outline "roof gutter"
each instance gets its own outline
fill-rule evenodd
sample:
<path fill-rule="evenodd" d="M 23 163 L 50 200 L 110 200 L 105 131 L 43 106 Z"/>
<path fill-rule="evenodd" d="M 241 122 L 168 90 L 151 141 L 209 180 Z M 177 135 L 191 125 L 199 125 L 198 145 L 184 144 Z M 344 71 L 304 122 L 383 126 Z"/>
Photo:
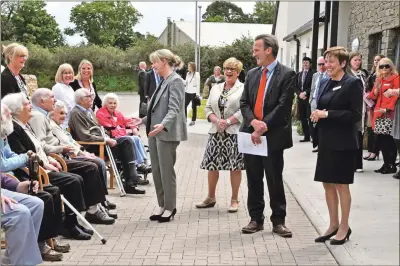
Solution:
<path fill-rule="evenodd" d="M 299 63 L 300 47 L 300 41 L 297 37 L 297 35 L 293 35 L 293 40 L 296 41 L 296 72 L 299 72 Z"/>
<path fill-rule="evenodd" d="M 272 30 L 272 35 L 275 35 L 277 20 L 279 11 L 279 7 L 280 1 L 276 1 L 275 4 L 275 13 L 273 25 Z"/>

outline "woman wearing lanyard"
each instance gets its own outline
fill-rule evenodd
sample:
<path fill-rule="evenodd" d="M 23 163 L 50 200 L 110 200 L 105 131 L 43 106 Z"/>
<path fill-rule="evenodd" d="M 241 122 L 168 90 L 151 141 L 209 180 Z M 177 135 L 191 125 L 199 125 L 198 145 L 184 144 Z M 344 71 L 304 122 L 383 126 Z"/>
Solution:
<path fill-rule="evenodd" d="M 85 59 L 80 62 L 78 69 L 78 73 L 74 81 L 70 83 L 70 85 L 73 89 L 75 91 L 81 88 L 85 88 L 89 90 L 90 92 L 95 94 L 95 98 L 93 102 L 92 111 L 93 109 L 94 112 L 96 105 L 99 110 L 102 106 L 102 102 L 99 96 L 98 95 L 95 84 L 93 80 L 93 66 L 91 62 Z"/>
<path fill-rule="evenodd" d="M 12 43 L 5 47 L 3 52 L 4 54 L 5 62 L 7 66 L 1 74 L 1 98 L 10 93 L 15 93 L 22 92 L 29 98 L 28 88 L 27 88 L 25 80 L 20 73 L 26 62 L 28 58 L 28 49 L 24 46 L 17 43 Z"/>

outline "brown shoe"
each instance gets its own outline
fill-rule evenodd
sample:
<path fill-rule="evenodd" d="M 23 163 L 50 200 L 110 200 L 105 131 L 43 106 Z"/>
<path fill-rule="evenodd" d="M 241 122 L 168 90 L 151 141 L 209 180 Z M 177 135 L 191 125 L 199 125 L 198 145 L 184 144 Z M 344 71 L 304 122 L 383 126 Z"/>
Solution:
<path fill-rule="evenodd" d="M 250 234 L 255 233 L 255 232 L 264 230 L 263 224 L 259 223 L 258 223 L 255 221 L 250 221 L 250 223 L 246 226 L 242 228 L 242 232 L 246 234 Z"/>
<path fill-rule="evenodd" d="M 214 207 L 216 203 L 216 199 L 215 198 L 211 198 L 207 197 L 206 199 L 199 203 L 195 205 L 198 208 L 209 208 Z"/>
<path fill-rule="evenodd" d="M 41 254 L 43 261 L 61 261 L 63 257 L 63 254 L 51 249 L 48 245 L 46 245 L 42 248 L 41 253 Z"/>
<path fill-rule="evenodd" d="M 273 227 L 273 233 L 275 233 L 280 236 L 283 237 L 287 238 L 291 238 L 292 237 L 292 233 L 285 225 L 281 224 L 274 226 Z"/>
<path fill-rule="evenodd" d="M 61 253 L 66 253 L 70 251 L 70 245 L 68 243 L 62 244 L 59 240 L 55 239 L 53 239 L 54 250 Z"/>

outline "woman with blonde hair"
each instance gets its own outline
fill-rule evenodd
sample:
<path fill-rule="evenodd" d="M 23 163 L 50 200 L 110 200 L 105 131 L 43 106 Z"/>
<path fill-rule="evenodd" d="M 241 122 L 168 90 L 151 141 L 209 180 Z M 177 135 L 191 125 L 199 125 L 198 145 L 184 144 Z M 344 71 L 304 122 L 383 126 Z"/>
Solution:
<path fill-rule="evenodd" d="M 220 171 L 230 171 L 232 191 L 231 205 L 228 210 L 230 212 L 237 212 L 238 208 L 238 194 L 241 181 L 241 172 L 244 168 L 244 161 L 243 154 L 239 153 L 238 148 L 237 136 L 242 120 L 242 114 L 240 108 L 240 99 L 245 85 L 238 80 L 239 73 L 242 71 L 243 64 L 237 59 L 232 57 L 226 60 L 223 65 L 225 81 L 212 87 L 206 106 L 205 110 L 207 118 L 212 124 L 210 131 L 205 153 L 200 168 L 208 170 L 208 195 L 206 199 L 195 206 L 198 208 L 207 208 L 214 207 L 216 203 L 215 193 Z"/>
<path fill-rule="evenodd" d="M 25 64 L 28 58 L 28 49 L 24 46 L 20 44 L 16 43 L 12 43 L 6 46 L 3 46 L 3 53 L 6 65 L 6 68 L 2 71 L 1 76 L 1 95 L 2 99 L 6 94 L 12 93 L 23 92 L 28 99 L 29 97 L 29 92 L 26 83 L 25 79 L 20 75 L 20 71 L 25 67 Z"/>
<path fill-rule="evenodd" d="M 150 221 L 169 222 L 177 212 L 176 207 L 176 175 L 174 167 L 176 160 L 176 150 L 181 141 L 187 140 L 187 133 L 185 113 L 184 94 L 184 83 L 182 79 L 172 68 L 176 63 L 175 55 L 169 49 L 162 49 L 154 52 L 150 55 L 150 60 L 156 72 L 163 78 L 160 84 L 155 91 L 148 105 L 148 112 L 146 122 L 146 131 L 148 139 L 154 184 L 155 185 L 158 202 L 158 207 L 150 217 Z"/>
<path fill-rule="evenodd" d="M 62 125 L 63 129 L 69 128 L 68 127 L 69 115 L 71 110 L 75 106 L 75 102 L 74 89 L 69 85 L 74 79 L 74 70 L 70 64 L 65 63 L 65 64 L 60 65 L 58 69 L 56 74 L 55 79 L 56 84 L 51 88 L 57 101 L 61 101 L 65 104 L 67 111 L 67 115 Z"/>
<path fill-rule="evenodd" d="M 373 88 L 369 95 L 370 98 L 376 101 L 376 103 L 372 120 L 372 127 L 377 137 L 377 142 L 383 156 L 384 162 L 383 166 L 379 169 L 375 170 L 375 172 L 385 174 L 396 173 L 395 161 L 396 161 L 397 154 L 395 142 L 391 133 L 394 124 L 395 108 L 398 98 L 397 94 L 389 97 L 384 93 L 390 89 L 398 89 L 400 86 L 399 76 L 393 63 L 389 58 L 383 58 L 378 62 L 377 73 L 377 78 Z"/>
<path fill-rule="evenodd" d="M 91 62 L 85 59 L 80 62 L 78 69 L 78 73 L 75 77 L 74 81 L 70 83 L 70 85 L 73 89 L 75 91 L 81 88 L 85 88 L 89 90 L 89 92 L 90 92 L 96 95 L 95 96 L 92 108 L 94 112 L 96 106 L 99 110 L 102 106 L 102 101 L 99 96 L 97 92 L 93 77 L 93 66 Z"/>

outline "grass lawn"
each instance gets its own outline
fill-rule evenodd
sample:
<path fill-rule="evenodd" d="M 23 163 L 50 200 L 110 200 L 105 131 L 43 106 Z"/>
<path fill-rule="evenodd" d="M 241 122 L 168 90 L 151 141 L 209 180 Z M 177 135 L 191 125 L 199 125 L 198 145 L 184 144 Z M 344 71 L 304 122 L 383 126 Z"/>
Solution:
<path fill-rule="evenodd" d="M 207 99 L 202 99 L 201 102 L 201 106 L 197 107 L 197 119 L 206 119 L 205 114 L 205 109 L 204 111 L 207 101 Z M 192 116 L 192 110 L 190 109 L 188 116 L 190 119 Z M 191 104 L 188 105 L 191 106 Z"/>

